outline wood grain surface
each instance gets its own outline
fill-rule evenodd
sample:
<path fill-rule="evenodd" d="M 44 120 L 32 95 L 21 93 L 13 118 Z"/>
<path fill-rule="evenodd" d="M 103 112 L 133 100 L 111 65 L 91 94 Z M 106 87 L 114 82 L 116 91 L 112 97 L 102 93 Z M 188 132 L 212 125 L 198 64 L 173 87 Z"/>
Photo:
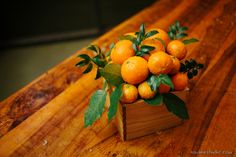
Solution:
<path fill-rule="evenodd" d="M 200 42 L 188 46 L 188 58 L 194 58 L 198 61 L 204 63 L 205 67 L 199 75 L 189 83 L 191 88 L 187 102 L 190 116 L 190 120 L 186 121 L 183 125 L 134 140 L 123 143 L 118 134 L 113 122 L 109 123 L 105 114 L 92 127 L 86 128 L 83 127 L 83 114 L 88 104 L 89 98 L 94 90 L 101 87 L 102 81 L 94 81 L 95 71 L 83 76 L 82 73 L 83 69 L 79 69 L 74 66 L 79 59 L 75 57 L 81 53 L 87 53 L 92 56 L 92 53 L 84 49 L 75 53 L 75 54 L 44 74 L 28 85 L 0 103 L 0 157 L 11 156 L 19 157 L 20 156 L 56 156 L 93 156 L 126 156 L 172 156 L 203 156 L 207 155 L 211 156 L 215 155 L 222 156 L 235 156 L 236 146 L 236 74 L 236 0 L 207 0 L 203 1 L 193 0 L 160 0 L 140 12 L 109 31 L 93 42 L 106 49 L 110 43 L 116 41 L 119 35 L 132 31 L 137 30 L 140 24 L 144 22 L 150 27 L 159 27 L 165 29 L 172 23 L 178 20 L 185 25 L 189 27 L 189 35 L 198 38 Z"/>

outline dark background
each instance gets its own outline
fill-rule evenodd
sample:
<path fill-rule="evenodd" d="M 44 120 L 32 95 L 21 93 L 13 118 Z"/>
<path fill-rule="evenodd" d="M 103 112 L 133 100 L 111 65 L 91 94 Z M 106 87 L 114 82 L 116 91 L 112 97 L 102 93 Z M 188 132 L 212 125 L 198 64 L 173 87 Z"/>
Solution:
<path fill-rule="evenodd" d="M 18 40 L 27 39 L 35 39 L 33 40 L 28 40 L 22 44 L 27 44 L 34 43 L 51 41 L 55 40 L 65 40 L 70 38 L 83 37 L 87 37 L 90 35 L 96 35 L 103 32 L 112 27 L 116 25 L 145 7 L 149 5 L 155 1 L 153 0 L 137 0 L 133 1 L 123 0 L 60 0 L 39 1 L 31 0 L 8 0 L 1 4 L 1 9 L 3 17 L 3 29 L 1 29 L 1 46 L 5 46 L 10 43 L 14 46 Z M 88 32 L 82 35 L 79 34 L 74 36 L 70 34 L 82 30 L 89 30 L 93 28 L 98 31 Z M 63 34 L 59 39 L 58 34 Z"/>

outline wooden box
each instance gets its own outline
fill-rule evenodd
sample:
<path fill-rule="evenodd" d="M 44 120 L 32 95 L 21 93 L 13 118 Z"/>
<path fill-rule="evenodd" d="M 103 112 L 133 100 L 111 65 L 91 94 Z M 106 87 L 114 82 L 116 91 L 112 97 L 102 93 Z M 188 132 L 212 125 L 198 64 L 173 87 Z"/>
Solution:
<path fill-rule="evenodd" d="M 134 103 L 130 104 L 124 104 L 120 103 L 118 109 L 118 111 L 116 117 L 116 124 L 121 137 L 123 141 L 130 140 L 139 137 L 147 135 L 165 129 L 173 127 L 179 125 L 184 121 L 173 114 L 173 113 L 169 112 L 164 104 L 153 106 L 146 104 L 143 100 L 139 100 Z M 173 92 L 184 101 L 186 101 L 186 99 L 187 91 L 183 91 L 179 92 Z"/>

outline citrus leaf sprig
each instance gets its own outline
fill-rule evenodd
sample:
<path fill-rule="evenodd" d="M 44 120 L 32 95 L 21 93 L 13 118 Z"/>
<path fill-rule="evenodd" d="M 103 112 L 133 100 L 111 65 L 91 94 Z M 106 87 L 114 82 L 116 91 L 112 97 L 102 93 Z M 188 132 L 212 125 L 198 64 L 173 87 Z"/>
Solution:
<path fill-rule="evenodd" d="M 171 112 L 177 116 L 182 119 L 189 119 L 189 116 L 187 108 L 185 102 L 177 96 L 175 94 L 171 93 L 165 93 L 161 94 L 163 95 L 163 101 L 169 112 Z"/>
<path fill-rule="evenodd" d="M 187 33 L 188 27 L 184 26 L 181 26 L 179 21 L 176 21 L 175 23 L 169 26 L 169 28 L 168 35 L 171 40 L 180 39 L 187 37 L 188 35 Z M 199 40 L 195 38 L 189 38 L 191 39 L 186 39 L 182 41 L 185 45 L 188 44 L 196 42 L 200 41 Z"/>
<path fill-rule="evenodd" d="M 162 93 L 164 94 L 157 93 L 154 98 L 145 100 L 144 101 L 148 104 L 152 106 L 155 106 L 160 105 L 164 103 L 164 104 L 170 113 L 171 112 L 177 116 L 182 119 L 189 119 L 189 116 L 187 108 L 185 102 L 179 98 L 179 97 L 172 93 Z"/>
<path fill-rule="evenodd" d="M 106 96 L 108 96 L 103 93 L 107 93 L 107 89 L 111 89 L 112 85 L 116 87 L 114 91 L 111 90 L 110 99 L 110 106 L 109 106 L 107 114 L 109 120 L 110 122 L 115 115 L 116 115 L 118 107 L 119 101 L 122 95 L 122 87 L 123 79 L 122 79 L 120 70 L 121 66 L 118 64 L 110 63 L 112 64 L 108 64 L 103 68 L 99 69 L 100 74 L 105 80 L 103 90 L 98 90 L 94 93 L 93 94 L 90 100 L 89 105 L 87 109 L 84 117 L 85 123 L 85 127 L 87 127 L 93 124 L 97 119 L 101 117 L 101 116 L 104 111 Z M 108 86 L 108 88 L 105 87 Z"/>
<path fill-rule="evenodd" d="M 104 53 L 103 54 L 101 50 L 98 46 L 94 45 L 90 45 L 87 49 L 92 51 L 96 53 L 96 56 L 92 58 L 86 54 L 81 54 L 77 56 L 82 59 L 84 60 L 82 60 L 76 64 L 77 67 L 81 67 L 87 65 L 88 65 L 86 69 L 85 69 L 83 73 L 87 73 L 91 71 L 93 67 L 93 62 L 96 66 L 97 64 L 97 72 L 96 76 L 95 80 L 96 79 L 100 78 L 101 74 L 100 73 L 100 69 L 105 67 L 105 66 L 107 63 L 107 61 L 106 61 Z"/>
<path fill-rule="evenodd" d="M 151 99 L 144 100 L 146 103 L 152 106 L 155 106 L 160 105 L 164 103 L 167 109 L 174 114 L 180 118 L 184 119 L 188 119 L 189 117 L 187 109 L 184 101 L 183 101 L 177 96 L 172 93 L 165 93 L 161 94 L 157 92 L 155 96 Z M 170 78 L 167 74 L 162 74 L 158 75 L 153 75 L 149 77 L 147 81 L 149 85 L 153 91 L 157 91 L 157 88 L 162 84 L 168 85 L 173 91 L 174 86 Z"/>
<path fill-rule="evenodd" d="M 146 54 L 150 54 L 148 53 L 156 48 L 155 47 L 147 45 L 142 45 L 142 41 L 158 33 L 160 33 L 156 30 L 152 30 L 148 32 L 146 32 L 145 27 L 145 25 L 143 24 L 141 24 L 139 30 L 140 31 L 135 33 L 135 35 L 138 37 L 131 36 L 133 35 L 128 35 L 122 36 L 118 39 L 123 40 L 129 40 L 133 42 L 132 46 L 135 52 L 135 55 L 138 56 L 142 56 Z"/>
<path fill-rule="evenodd" d="M 157 91 L 157 88 L 162 84 L 164 84 L 168 86 L 173 90 L 174 88 L 174 86 L 170 78 L 167 74 L 161 74 L 159 75 L 152 75 L 149 77 L 147 81 L 152 91 Z"/>
<path fill-rule="evenodd" d="M 141 24 L 139 30 L 139 32 L 136 32 L 137 38 L 136 37 L 133 41 L 133 48 L 135 52 L 136 56 L 142 56 L 146 54 L 150 54 L 148 53 L 156 48 L 155 47 L 146 45 L 141 45 L 142 41 L 158 33 L 158 31 L 157 30 L 153 30 L 146 33 L 145 26 L 144 24 Z"/>
<path fill-rule="evenodd" d="M 108 115 L 109 122 L 114 116 L 115 116 L 117 112 L 118 106 L 119 101 L 122 95 L 122 84 L 121 84 L 116 88 L 115 89 L 111 94 L 110 97 L 110 104 L 107 115 Z"/>
<path fill-rule="evenodd" d="M 110 56 L 111 52 L 115 45 L 115 43 L 111 43 L 109 46 L 109 49 L 105 55 L 106 57 Z"/>
<path fill-rule="evenodd" d="M 175 23 L 169 26 L 168 36 L 169 36 L 171 40 L 178 39 L 185 37 L 188 35 L 186 32 L 188 29 L 187 27 L 183 26 L 183 27 L 181 26 L 179 21 L 176 21 Z"/>
<path fill-rule="evenodd" d="M 183 63 L 181 63 L 180 70 L 180 72 L 187 72 L 187 75 L 189 79 L 191 79 L 198 74 L 198 70 L 203 68 L 203 64 L 198 63 L 193 59 L 189 59 L 191 60 L 185 60 L 185 62 Z"/>
<path fill-rule="evenodd" d="M 103 113 L 106 100 L 107 92 L 104 90 L 96 90 L 98 91 L 94 92 L 90 99 L 89 106 L 85 113 L 84 118 L 84 123 L 85 127 L 87 127 L 93 124 L 97 119 L 101 117 L 102 113 Z"/>

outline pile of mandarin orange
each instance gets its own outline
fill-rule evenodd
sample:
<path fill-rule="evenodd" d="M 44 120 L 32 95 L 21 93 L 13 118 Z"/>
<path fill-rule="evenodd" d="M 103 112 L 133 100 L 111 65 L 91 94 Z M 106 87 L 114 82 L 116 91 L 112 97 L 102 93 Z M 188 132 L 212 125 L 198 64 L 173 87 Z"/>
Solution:
<path fill-rule="evenodd" d="M 178 91 L 185 90 L 188 84 L 188 78 L 186 74 L 179 72 L 180 66 L 180 61 L 186 57 L 187 51 L 184 43 L 179 40 L 170 40 L 167 33 L 161 29 L 152 29 L 148 31 L 154 30 L 158 31 L 158 33 L 142 41 L 141 45 L 147 45 L 156 48 L 148 54 L 141 56 L 135 56 L 135 52 L 132 46 L 132 41 L 128 40 L 129 39 L 120 40 L 117 42 L 111 51 L 110 58 L 112 63 L 121 64 L 121 73 L 122 77 L 125 82 L 122 87 L 122 96 L 121 101 L 125 103 L 131 103 L 136 101 L 139 96 L 143 99 L 150 99 L 154 97 L 156 93 L 165 93 L 170 92 L 170 87 L 164 84 L 161 84 L 156 91 L 153 91 L 147 82 L 147 79 L 150 73 L 155 75 L 164 74 L 168 74 L 171 78 L 172 82 L 174 86 L 174 91 Z M 136 37 L 135 33 L 131 32 L 124 35 Z M 157 40 L 159 37 L 163 42 Z"/>

